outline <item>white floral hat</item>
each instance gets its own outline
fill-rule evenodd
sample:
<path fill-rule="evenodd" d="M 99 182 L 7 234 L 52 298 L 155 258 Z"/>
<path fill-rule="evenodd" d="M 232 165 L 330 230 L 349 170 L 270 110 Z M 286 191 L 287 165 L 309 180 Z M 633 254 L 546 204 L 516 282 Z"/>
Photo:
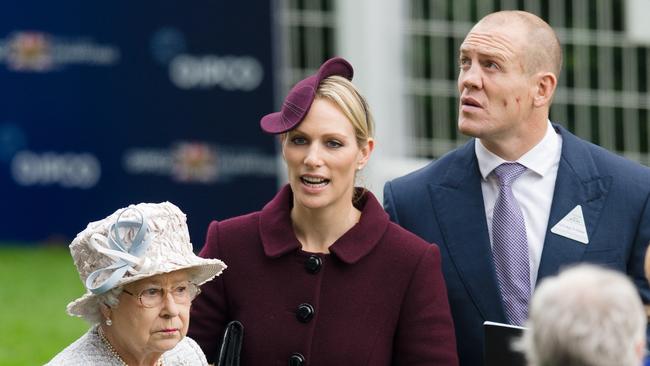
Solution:
<path fill-rule="evenodd" d="M 69 246 L 74 263 L 87 290 L 86 294 L 68 304 L 67 311 L 72 316 L 85 316 L 93 311 L 88 307 L 96 305 L 95 297 L 112 289 L 147 277 L 189 268 L 192 282 L 200 285 L 219 275 L 227 267 L 221 260 L 200 258 L 194 254 L 187 227 L 185 214 L 176 206 L 169 202 L 161 203 L 142 203 L 118 210 L 105 219 L 89 223 L 86 229 L 79 233 Z"/>

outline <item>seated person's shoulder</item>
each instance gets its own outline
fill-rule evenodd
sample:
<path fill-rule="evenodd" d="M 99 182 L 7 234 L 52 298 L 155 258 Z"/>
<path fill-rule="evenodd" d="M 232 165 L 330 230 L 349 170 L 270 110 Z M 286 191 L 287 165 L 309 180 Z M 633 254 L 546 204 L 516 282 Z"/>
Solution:
<path fill-rule="evenodd" d="M 111 358 L 112 356 L 106 352 L 100 339 L 93 328 L 64 349 L 45 365 L 48 366 L 67 366 L 101 364 L 110 364 Z"/>

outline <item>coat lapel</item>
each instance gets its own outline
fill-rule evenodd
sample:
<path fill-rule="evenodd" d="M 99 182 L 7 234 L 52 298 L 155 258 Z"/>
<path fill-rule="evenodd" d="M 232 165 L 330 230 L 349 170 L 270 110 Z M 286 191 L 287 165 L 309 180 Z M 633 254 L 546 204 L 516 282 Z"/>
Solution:
<path fill-rule="evenodd" d="M 581 205 L 588 238 L 592 238 L 606 199 L 611 182 L 611 177 L 601 177 L 599 172 L 584 142 L 558 125 L 553 125 L 562 137 L 562 151 L 555 186 L 554 193 L 538 275 L 537 284 L 544 277 L 555 274 L 563 265 L 580 261 L 588 245 L 551 232 L 551 229 L 578 205 Z"/>
<path fill-rule="evenodd" d="M 505 322 L 506 320 L 496 280 L 495 270 L 493 263 L 481 187 L 481 178 L 474 150 L 473 140 L 458 150 L 458 155 L 452 163 L 440 183 L 429 185 L 434 212 L 439 223 L 444 243 L 460 278 L 482 316 L 487 320 Z"/>

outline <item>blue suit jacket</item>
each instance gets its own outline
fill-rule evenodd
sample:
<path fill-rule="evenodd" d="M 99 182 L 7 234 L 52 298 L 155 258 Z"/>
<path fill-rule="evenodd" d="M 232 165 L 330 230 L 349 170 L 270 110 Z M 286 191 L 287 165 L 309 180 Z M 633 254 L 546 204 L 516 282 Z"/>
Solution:
<path fill-rule="evenodd" d="M 482 323 L 487 320 L 507 323 L 498 287 L 492 257 L 481 187 L 481 177 L 474 149 L 474 139 L 466 144 L 419 170 L 389 182 L 384 186 L 385 208 L 393 221 L 430 242 L 437 243 L 441 249 L 443 270 L 455 327 L 460 364 L 467 366 L 483 365 L 483 334 Z M 588 262 L 600 264 L 628 273 L 638 287 L 645 304 L 650 302 L 650 289 L 644 275 L 644 254 L 650 240 L 650 169 L 620 157 L 576 137 L 560 126 L 553 126 L 563 139 L 562 150 L 548 225 L 539 269 L 537 284 L 544 277 L 555 274 L 564 266 L 577 262 Z M 589 241 L 587 245 L 550 232 L 551 228 L 577 206 L 581 204 Z"/>

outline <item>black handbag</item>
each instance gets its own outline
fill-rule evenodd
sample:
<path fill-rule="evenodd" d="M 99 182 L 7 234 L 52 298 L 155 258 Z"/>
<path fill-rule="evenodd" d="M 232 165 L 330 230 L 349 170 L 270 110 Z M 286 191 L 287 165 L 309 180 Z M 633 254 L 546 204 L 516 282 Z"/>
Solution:
<path fill-rule="evenodd" d="M 243 337 L 243 325 L 238 321 L 235 320 L 230 322 L 226 325 L 220 347 L 218 361 L 216 365 L 221 366 L 240 366 L 240 354 Z"/>

